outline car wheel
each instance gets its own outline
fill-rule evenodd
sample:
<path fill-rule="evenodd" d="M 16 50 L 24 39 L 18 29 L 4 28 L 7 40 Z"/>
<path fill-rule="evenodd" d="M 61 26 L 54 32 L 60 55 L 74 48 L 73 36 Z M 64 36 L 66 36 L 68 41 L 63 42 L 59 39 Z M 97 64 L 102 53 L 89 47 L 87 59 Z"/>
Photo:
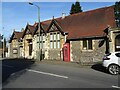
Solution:
<path fill-rule="evenodd" d="M 110 65 L 108 69 L 109 73 L 113 75 L 115 75 L 119 74 L 119 66 L 117 65 Z"/>

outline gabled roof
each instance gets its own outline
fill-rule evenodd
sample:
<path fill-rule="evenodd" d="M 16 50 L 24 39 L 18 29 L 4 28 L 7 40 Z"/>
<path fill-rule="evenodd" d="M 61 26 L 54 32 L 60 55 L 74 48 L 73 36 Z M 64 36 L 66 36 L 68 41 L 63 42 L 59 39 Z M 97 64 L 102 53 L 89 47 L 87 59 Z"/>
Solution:
<path fill-rule="evenodd" d="M 114 7 L 112 6 L 108 7 L 106 7 L 93 10 L 79 13 L 67 16 L 63 19 L 61 18 L 57 18 L 56 20 L 58 24 L 62 29 L 64 32 L 68 32 L 68 37 L 66 38 L 71 39 L 76 39 L 82 37 L 98 36 L 103 36 L 103 30 L 107 28 L 108 26 L 108 25 L 113 28 L 114 27 L 116 27 L 116 25 L 114 13 Z"/>
<path fill-rule="evenodd" d="M 48 20 L 46 21 L 41 22 L 41 24 L 46 32 L 52 20 Z"/>
<path fill-rule="evenodd" d="M 9 43 L 11 43 L 12 40 L 17 39 L 15 40 L 20 40 L 21 37 L 22 39 L 23 32 L 20 32 L 14 31 L 10 39 Z"/>
<path fill-rule="evenodd" d="M 25 35 L 27 30 L 29 30 L 31 35 L 33 36 L 35 29 L 36 26 L 27 24 L 27 25 L 23 33 L 22 37 L 23 39 Z"/>
<path fill-rule="evenodd" d="M 103 36 L 104 30 L 105 29 L 109 26 L 112 28 L 116 27 L 115 17 L 114 12 L 114 6 L 109 6 L 111 7 L 105 7 L 93 10 L 88 11 L 75 14 L 70 15 L 65 17 L 66 18 L 62 18 L 62 17 L 50 20 L 45 20 L 47 21 L 40 22 L 41 27 L 41 30 L 45 31 L 43 32 L 46 33 L 47 33 L 51 27 L 53 23 L 56 25 L 56 26 L 62 33 L 67 32 L 68 34 L 67 40 L 68 39 L 75 39 L 87 37 L 91 37 L 96 36 L 94 37 L 101 36 L 99 37 Z M 35 25 L 29 25 L 28 23 L 23 33 L 22 38 L 23 38 L 28 28 L 33 36 L 37 31 L 38 29 L 38 23 L 33 24 Z"/>
<path fill-rule="evenodd" d="M 45 34 L 51 22 L 51 20 L 45 20 L 47 21 L 40 22 L 40 27 L 41 29 L 41 31 L 42 29 Z M 36 24 L 32 25 L 36 27 L 34 33 L 35 34 L 36 33 L 38 29 L 38 25 L 39 23 L 34 23 Z"/>
<path fill-rule="evenodd" d="M 62 35 L 64 35 L 64 32 L 63 32 L 61 27 L 59 25 L 55 19 L 52 19 L 52 20 L 46 32 L 49 33 L 50 31 L 50 27 L 51 29 L 52 25 L 55 25 L 57 29 L 61 32 Z"/>

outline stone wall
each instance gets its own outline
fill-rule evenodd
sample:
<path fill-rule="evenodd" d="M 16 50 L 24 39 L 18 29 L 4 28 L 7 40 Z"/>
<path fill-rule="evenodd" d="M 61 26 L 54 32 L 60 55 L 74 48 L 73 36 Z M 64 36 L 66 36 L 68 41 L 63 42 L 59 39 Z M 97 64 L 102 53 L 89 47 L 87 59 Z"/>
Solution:
<path fill-rule="evenodd" d="M 48 52 L 48 59 L 55 60 L 60 60 L 61 58 L 61 54 L 60 49 L 56 49 L 52 50 L 54 49 L 49 49 Z"/>
<path fill-rule="evenodd" d="M 50 33 L 47 33 L 46 42 L 46 47 L 47 45 L 46 49 L 47 48 L 45 53 L 47 54 L 45 54 L 46 56 L 45 55 L 46 59 L 55 60 L 63 60 L 63 55 L 61 51 L 63 47 L 63 45 L 65 42 L 65 36 L 64 36 L 60 34 L 60 48 L 53 49 L 55 48 L 51 49 L 50 46 Z"/>
<path fill-rule="evenodd" d="M 70 42 L 71 46 L 70 44 L 71 48 L 70 51 L 71 49 L 71 61 L 76 62 L 78 62 L 82 64 L 94 64 L 92 63 L 102 61 L 102 59 L 105 53 L 105 44 L 101 47 L 99 49 L 98 44 L 99 40 L 93 40 L 93 50 L 82 50 L 82 41 L 72 41 Z"/>
<path fill-rule="evenodd" d="M 3 50 L 4 49 L 0 48 L 0 58 L 2 58 Z"/>
<path fill-rule="evenodd" d="M 11 48 L 10 54 L 10 58 L 19 58 L 20 57 L 19 52 L 20 54 L 19 49 L 18 47 L 16 48 Z M 13 50 L 16 49 L 17 51 L 17 53 L 13 53 Z"/>
<path fill-rule="evenodd" d="M 19 42 L 15 42 L 17 43 L 17 46 L 15 47 L 13 47 L 13 43 L 8 43 L 10 44 L 10 48 L 9 57 L 12 58 L 19 58 L 20 57 L 20 53 Z M 17 50 L 17 53 L 13 53 L 13 50 Z"/>
<path fill-rule="evenodd" d="M 80 41 L 70 41 L 70 52 L 71 56 L 70 54 L 70 60 L 74 62 L 79 62 L 80 60 Z"/>
<path fill-rule="evenodd" d="M 108 30 L 111 32 L 109 33 L 110 39 L 110 43 L 109 41 L 110 48 L 110 52 L 115 52 L 116 50 L 115 49 L 116 47 L 115 42 L 116 44 L 115 38 L 116 40 L 116 36 L 120 34 L 120 29 L 115 28 L 113 29 Z"/>

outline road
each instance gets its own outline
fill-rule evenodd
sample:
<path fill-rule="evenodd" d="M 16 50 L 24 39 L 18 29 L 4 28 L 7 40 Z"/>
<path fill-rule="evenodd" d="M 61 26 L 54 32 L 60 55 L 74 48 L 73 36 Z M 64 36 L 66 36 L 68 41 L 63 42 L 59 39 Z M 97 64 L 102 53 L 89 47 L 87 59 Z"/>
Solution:
<path fill-rule="evenodd" d="M 111 75 L 107 73 L 103 72 L 90 68 L 85 68 L 87 67 L 82 68 L 78 67 L 72 67 L 65 65 L 55 65 L 47 63 L 34 63 L 29 60 L 23 61 L 18 60 L 19 62 L 13 60 L 12 63 L 8 61 L 3 63 L 3 78 L 4 76 L 3 84 L 3 88 L 119 88 L 118 85 L 118 75 L 116 76 Z M 7 77 L 6 74 L 6 73 L 8 73 Z"/>

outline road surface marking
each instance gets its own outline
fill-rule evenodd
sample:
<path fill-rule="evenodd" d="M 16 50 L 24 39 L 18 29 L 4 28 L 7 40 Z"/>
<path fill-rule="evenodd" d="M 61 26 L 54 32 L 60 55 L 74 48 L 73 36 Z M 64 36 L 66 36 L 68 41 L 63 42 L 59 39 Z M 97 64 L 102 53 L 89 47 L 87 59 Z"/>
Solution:
<path fill-rule="evenodd" d="M 13 66 L 5 65 L 2 66 L 9 67 L 13 68 Z"/>
<path fill-rule="evenodd" d="M 120 89 L 120 87 L 116 86 L 113 85 L 112 88 L 116 88 Z"/>
<path fill-rule="evenodd" d="M 15 75 L 15 73 L 12 73 L 11 76 Z"/>
<path fill-rule="evenodd" d="M 37 73 L 49 75 L 57 77 L 66 78 L 67 79 L 69 77 L 65 76 L 59 75 L 51 73 L 43 72 L 35 70 L 29 69 L 27 69 L 27 71 L 36 72 Z"/>

